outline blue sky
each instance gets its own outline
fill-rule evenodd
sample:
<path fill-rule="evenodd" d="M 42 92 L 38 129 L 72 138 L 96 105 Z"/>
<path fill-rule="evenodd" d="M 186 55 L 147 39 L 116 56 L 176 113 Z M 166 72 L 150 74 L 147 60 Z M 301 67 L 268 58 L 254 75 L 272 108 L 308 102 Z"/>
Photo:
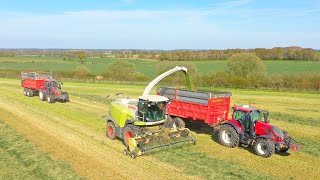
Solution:
<path fill-rule="evenodd" d="M 253 48 L 258 47 L 269 48 L 283 46 L 299 46 L 320 49 L 320 0 L 303 1 L 299 0 L 229 0 L 225 1 L 193 0 L 109 0 L 47 0 L 11 0 L 0 3 L 0 48 L 122 48 L 127 49 L 131 48 L 138 49 L 216 49 L 239 48 Z"/>

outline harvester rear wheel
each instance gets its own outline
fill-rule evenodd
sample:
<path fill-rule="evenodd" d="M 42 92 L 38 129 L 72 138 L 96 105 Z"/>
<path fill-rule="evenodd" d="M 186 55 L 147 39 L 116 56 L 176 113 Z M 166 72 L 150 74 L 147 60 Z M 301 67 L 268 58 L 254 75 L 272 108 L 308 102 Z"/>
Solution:
<path fill-rule="evenodd" d="M 172 126 L 175 126 L 173 125 L 174 123 L 177 128 L 185 128 L 185 123 L 181 118 L 177 117 L 175 118 L 173 118 L 172 122 L 173 122 Z"/>
<path fill-rule="evenodd" d="M 116 129 L 114 123 L 111 121 L 110 121 L 107 123 L 106 132 L 107 130 L 106 134 L 108 138 L 112 140 L 115 139 L 116 135 Z"/>
<path fill-rule="evenodd" d="M 273 153 L 274 155 L 275 149 L 275 144 L 271 141 L 263 138 L 259 138 L 255 141 L 254 146 L 254 152 L 259 156 L 266 158 L 270 157 Z"/>
<path fill-rule="evenodd" d="M 132 128 L 130 127 L 132 126 L 134 126 L 130 124 L 128 125 L 123 130 L 123 141 L 126 147 L 127 145 L 128 147 L 128 143 L 129 139 L 134 137 L 135 135 L 135 134 Z"/>
<path fill-rule="evenodd" d="M 225 125 L 221 127 L 219 131 L 219 140 L 222 145 L 227 146 L 225 147 L 233 148 L 239 145 L 239 141 L 240 139 L 239 135 L 233 127 L 229 125 Z"/>

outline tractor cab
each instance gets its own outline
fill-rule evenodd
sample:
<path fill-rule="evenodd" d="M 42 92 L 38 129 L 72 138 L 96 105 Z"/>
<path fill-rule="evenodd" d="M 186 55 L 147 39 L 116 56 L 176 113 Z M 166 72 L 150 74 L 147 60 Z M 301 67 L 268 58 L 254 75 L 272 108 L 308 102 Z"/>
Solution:
<path fill-rule="evenodd" d="M 166 111 L 166 107 L 168 100 L 168 98 L 162 96 L 154 95 L 146 95 L 148 96 L 143 96 L 139 97 L 138 106 L 138 117 L 140 121 L 147 122 L 155 122 L 162 121 L 166 119 L 166 114 L 165 116 Z"/>
<path fill-rule="evenodd" d="M 246 105 L 243 105 L 239 106 L 234 106 L 233 109 L 234 109 L 232 118 L 238 122 L 241 126 L 244 132 L 249 134 L 254 135 L 254 126 L 258 123 L 269 123 L 268 116 L 269 115 L 268 111 L 262 110 Z"/>
<path fill-rule="evenodd" d="M 48 80 L 44 82 L 44 85 L 48 91 L 48 92 L 56 94 L 61 94 L 62 86 L 63 83 L 55 80 Z"/>

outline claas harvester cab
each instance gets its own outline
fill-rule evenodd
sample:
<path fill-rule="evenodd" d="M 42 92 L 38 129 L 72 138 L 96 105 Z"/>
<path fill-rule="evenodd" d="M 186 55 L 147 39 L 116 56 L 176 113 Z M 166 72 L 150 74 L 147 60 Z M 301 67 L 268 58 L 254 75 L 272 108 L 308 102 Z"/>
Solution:
<path fill-rule="evenodd" d="M 182 143 L 190 143 L 195 144 L 196 142 L 194 137 L 187 128 L 179 128 L 174 126 L 166 114 L 166 107 L 169 100 L 167 97 L 156 95 L 149 95 L 149 93 L 152 88 L 158 81 L 174 72 L 182 70 L 186 72 L 186 68 L 182 67 L 176 67 L 160 75 L 148 85 L 142 96 L 137 99 L 124 98 L 118 99 L 111 103 L 107 120 L 106 134 L 110 139 L 114 139 L 117 137 L 123 140 L 126 148 L 123 152 L 125 155 L 129 155 L 133 158 L 158 149 Z"/>

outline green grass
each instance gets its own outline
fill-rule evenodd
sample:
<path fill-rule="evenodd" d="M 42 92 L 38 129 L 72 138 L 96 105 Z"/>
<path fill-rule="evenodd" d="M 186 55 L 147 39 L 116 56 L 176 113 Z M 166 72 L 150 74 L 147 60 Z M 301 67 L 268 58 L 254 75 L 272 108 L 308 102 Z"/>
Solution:
<path fill-rule="evenodd" d="M 211 179 L 215 178 L 220 179 L 291 179 L 315 179 L 319 174 L 318 170 L 320 165 L 320 146 L 319 142 L 320 134 L 320 111 L 316 108 L 320 106 L 320 94 L 268 91 L 238 90 L 232 89 L 233 94 L 231 104 L 247 104 L 249 101 L 259 108 L 269 110 L 271 123 L 290 133 L 288 134 L 304 145 L 300 152 L 293 152 L 291 151 L 287 154 L 275 154 L 271 157 L 266 159 L 254 155 L 250 147 L 246 148 L 239 147 L 235 148 L 225 148 L 215 141 L 216 137 L 205 132 L 201 133 L 191 132 L 197 137 L 197 145 L 166 150 L 151 154 L 146 157 L 139 157 L 136 162 L 142 161 L 149 162 L 151 158 L 157 160 L 161 166 L 168 164 L 178 168 L 177 173 L 185 174 L 196 178 Z M 91 129 L 104 137 L 105 135 L 105 118 L 103 118 L 108 112 L 109 100 L 104 98 L 108 95 L 118 92 L 123 92 L 125 97 L 129 96 L 132 98 L 141 95 L 145 87 L 144 85 L 133 85 L 102 83 L 91 83 L 69 82 L 64 82 L 64 90 L 69 91 L 71 103 L 61 103 L 49 104 L 45 102 L 41 102 L 37 97 L 29 98 L 22 95 L 21 87 L 19 85 L 19 80 L 0 79 L 2 86 L 0 86 L 0 100 L 17 105 L 17 109 L 28 112 L 38 118 L 40 122 L 42 117 L 48 117 L 43 119 L 44 123 L 59 124 L 63 127 L 69 124 L 75 124 Z M 104 149 L 110 147 L 121 154 L 123 147 L 119 140 L 111 141 L 104 138 L 103 144 L 105 144 Z M 131 163 L 129 158 L 126 162 Z M 159 165 L 155 162 L 155 166 Z"/>
<path fill-rule="evenodd" d="M 160 160 L 169 163 L 173 165 L 184 169 L 185 173 L 194 176 L 198 176 L 204 179 L 264 179 L 277 179 L 275 177 L 260 174 L 248 169 L 242 167 L 236 164 L 223 160 L 214 157 L 210 157 L 203 153 L 198 152 L 192 148 L 188 147 L 179 148 L 171 149 L 166 151 L 166 150 L 159 152 L 154 155 Z M 172 154 L 173 153 L 176 155 L 172 156 Z"/>
<path fill-rule="evenodd" d="M 3 179 L 80 179 L 78 175 L 74 172 L 68 163 L 64 161 L 52 159 L 47 153 L 41 151 L 33 144 L 13 130 L 0 119 L 0 177 Z"/>
<path fill-rule="evenodd" d="M 77 66 L 82 65 L 77 61 L 73 62 L 65 61 L 61 58 L 49 57 L 15 57 L 11 58 L 7 57 L 0 57 L 0 69 L 13 70 L 27 70 L 58 71 L 70 71 L 74 70 Z M 271 60 L 263 60 L 267 67 L 267 72 L 270 74 L 298 73 L 309 72 L 320 72 L 320 62 L 310 61 L 293 61 Z M 215 61 L 192 61 L 196 66 L 199 74 L 205 74 L 218 72 L 225 71 L 227 64 L 226 60 Z M 109 65 L 117 59 L 111 58 L 87 58 L 84 65 L 90 69 L 92 73 L 98 75 L 104 73 Z M 157 71 L 156 67 L 157 61 L 139 60 L 126 60 L 133 63 L 134 63 L 138 71 L 150 77 L 154 77 L 157 75 Z"/>

